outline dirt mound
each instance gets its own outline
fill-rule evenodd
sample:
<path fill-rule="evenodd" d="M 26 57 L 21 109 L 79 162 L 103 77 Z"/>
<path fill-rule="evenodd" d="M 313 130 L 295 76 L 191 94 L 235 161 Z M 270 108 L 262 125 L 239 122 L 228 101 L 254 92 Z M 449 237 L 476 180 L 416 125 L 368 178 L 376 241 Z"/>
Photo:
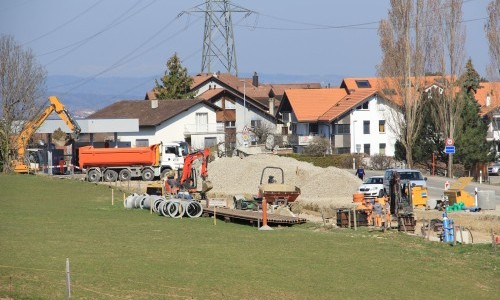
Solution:
<path fill-rule="evenodd" d="M 231 196 L 235 194 L 256 194 L 261 180 L 262 170 L 267 166 L 283 168 L 284 174 L 284 180 L 286 184 L 298 186 L 301 190 L 301 194 L 298 199 L 303 203 L 321 207 L 326 206 L 339 206 L 352 203 L 352 195 L 360 185 L 361 181 L 349 172 L 334 167 L 322 168 L 290 158 L 273 155 L 262 154 L 249 156 L 242 159 L 238 157 L 222 158 L 216 160 L 208 165 L 209 179 L 213 185 L 212 193 L 221 194 Z M 281 171 L 273 169 L 266 171 L 262 180 L 266 183 L 270 174 L 281 184 Z"/>

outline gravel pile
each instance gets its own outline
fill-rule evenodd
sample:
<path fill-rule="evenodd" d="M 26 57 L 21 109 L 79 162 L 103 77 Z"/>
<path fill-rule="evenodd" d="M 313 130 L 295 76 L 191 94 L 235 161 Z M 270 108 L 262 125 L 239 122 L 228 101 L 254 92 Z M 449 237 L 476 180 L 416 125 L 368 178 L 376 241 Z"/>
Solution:
<path fill-rule="evenodd" d="M 290 158 L 273 155 L 262 154 L 249 156 L 242 159 L 238 157 L 226 157 L 218 159 L 208 165 L 209 180 L 213 183 L 212 194 L 231 196 L 237 194 L 256 195 L 259 186 L 263 169 L 269 166 L 282 168 L 284 172 L 284 183 L 297 186 L 301 189 L 301 194 L 298 199 L 303 205 L 312 205 L 318 207 L 340 207 L 352 203 L 352 196 L 361 182 L 358 178 L 351 173 L 334 167 L 322 168 Z M 270 174 L 281 184 L 281 172 L 273 169 L 265 172 L 263 182 L 266 183 Z"/>

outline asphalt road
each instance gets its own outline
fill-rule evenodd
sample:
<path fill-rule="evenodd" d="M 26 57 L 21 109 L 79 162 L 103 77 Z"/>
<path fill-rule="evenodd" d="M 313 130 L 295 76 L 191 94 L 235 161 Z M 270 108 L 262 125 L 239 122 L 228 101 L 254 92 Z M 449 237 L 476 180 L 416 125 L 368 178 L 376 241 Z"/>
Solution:
<path fill-rule="evenodd" d="M 429 199 L 441 199 L 444 191 L 445 182 L 449 181 L 450 184 L 457 180 L 438 176 L 427 176 L 427 180 L 428 196 Z M 496 205 L 499 206 L 500 204 L 500 185 L 495 185 L 487 183 L 472 182 L 464 189 L 469 193 L 473 195 L 476 187 L 480 190 L 495 190 L 495 195 Z M 365 170 L 366 175 L 365 178 L 372 176 L 382 176 L 384 173 L 384 171 L 370 170 Z M 353 176 L 355 171 L 356 170 L 352 170 Z"/>

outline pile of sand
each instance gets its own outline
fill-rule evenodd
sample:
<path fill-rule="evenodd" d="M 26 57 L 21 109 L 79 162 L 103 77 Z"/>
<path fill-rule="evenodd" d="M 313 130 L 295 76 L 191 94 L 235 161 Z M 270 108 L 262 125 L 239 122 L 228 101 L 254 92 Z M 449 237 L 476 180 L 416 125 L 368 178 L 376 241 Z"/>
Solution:
<path fill-rule="evenodd" d="M 265 167 L 278 167 L 284 170 L 284 183 L 297 186 L 301 189 L 301 194 L 297 200 L 306 205 L 310 204 L 318 207 L 338 207 L 352 203 L 352 195 L 357 189 L 361 182 L 356 176 L 344 170 L 333 167 L 323 168 L 315 166 L 309 163 L 298 161 L 292 158 L 282 157 L 274 155 L 262 154 L 246 157 L 242 159 L 238 157 L 226 157 L 218 159 L 208 165 L 209 180 L 213 183 L 212 193 L 230 196 L 237 194 L 243 194 L 256 195 L 261 181 L 262 172 Z M 266 183 L 269 175 L 273 175 L 280 184 L 282 178 L 280 170 L 270 169 L 265 172 L 262 182 Z"/>

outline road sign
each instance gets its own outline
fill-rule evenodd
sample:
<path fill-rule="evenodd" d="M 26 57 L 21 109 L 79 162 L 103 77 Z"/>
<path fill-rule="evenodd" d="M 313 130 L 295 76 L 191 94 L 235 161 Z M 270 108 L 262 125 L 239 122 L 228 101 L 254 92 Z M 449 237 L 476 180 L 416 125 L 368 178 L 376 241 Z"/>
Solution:
<path fill-rule="evenodd" d="M 453 146 L 454 144 L 454 140 L 451 138 L 447 138 L 445 141 L 445 145 L 448 146 Z"/>
<path fill-rule="evenodd" d="M 455 152 L 455 146 L 445 146 L 445 153 L 450 154 L 454 154 Z"/>

